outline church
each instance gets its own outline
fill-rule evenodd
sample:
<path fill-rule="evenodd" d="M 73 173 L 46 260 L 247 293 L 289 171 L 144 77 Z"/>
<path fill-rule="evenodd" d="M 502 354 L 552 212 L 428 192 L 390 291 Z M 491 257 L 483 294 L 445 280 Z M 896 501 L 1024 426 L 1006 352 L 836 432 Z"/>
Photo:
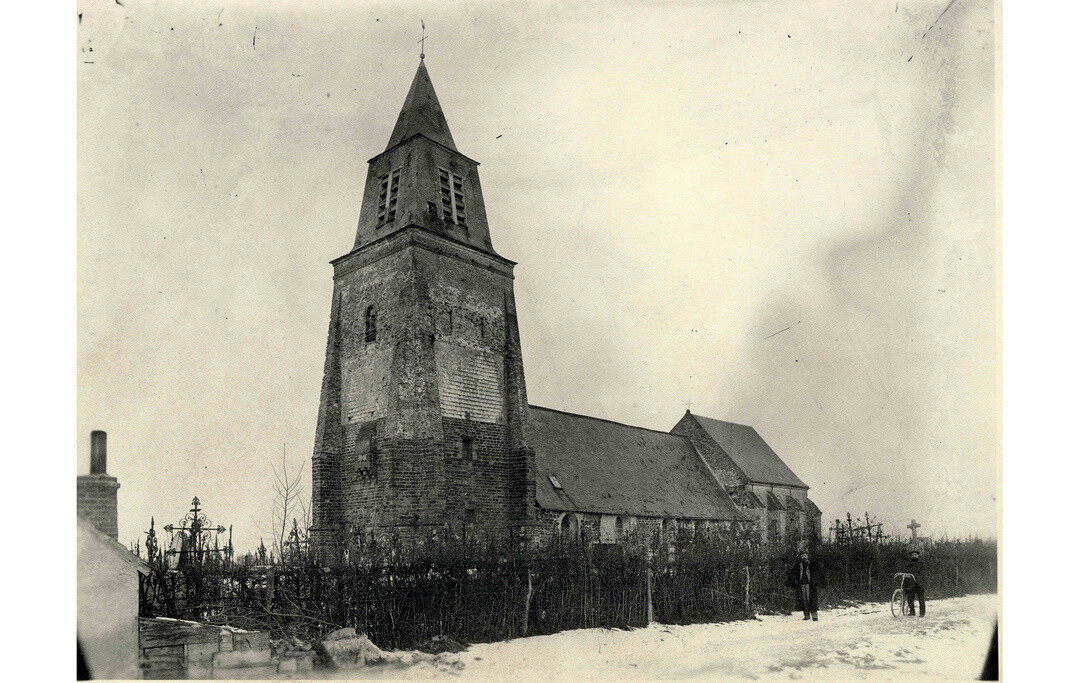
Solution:
<path fill-rule="evenodd" d="M 439 533 L 540 540 L 557 535 L 582 537 L 591 542 L 617 543 L 637 532 L 671 533 L 678 528 L 723 529 L 752 524 L 767 542 L 786 542 L 820 536 L 821 512 L 808 496 L 808 489 L 753 428 L 687 413 L 668 433 L 535 406 L 528 403 L 514 296 L 514 264 L 494 250 L 476 163 L 457 149 L 422 58 L 385 150 L 370 159 L 353 249 L 332 262 L 334 287 L 312 466 L 312 540 L 325 547 L 348 534 L 375 532 L 416 539 Z"/>

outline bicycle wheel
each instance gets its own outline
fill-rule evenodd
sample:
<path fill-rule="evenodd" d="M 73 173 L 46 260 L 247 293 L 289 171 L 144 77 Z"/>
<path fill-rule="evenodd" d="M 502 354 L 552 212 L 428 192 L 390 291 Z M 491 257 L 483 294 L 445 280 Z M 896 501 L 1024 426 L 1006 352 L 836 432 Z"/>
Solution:
<path fill-rule="evenodd" d="M 906 609 L 906 597 L 903 590 L 898 588 L 894 591 L 891 602 L 891 610 L 894 618 L 898 618 L 905 615 Z"/>

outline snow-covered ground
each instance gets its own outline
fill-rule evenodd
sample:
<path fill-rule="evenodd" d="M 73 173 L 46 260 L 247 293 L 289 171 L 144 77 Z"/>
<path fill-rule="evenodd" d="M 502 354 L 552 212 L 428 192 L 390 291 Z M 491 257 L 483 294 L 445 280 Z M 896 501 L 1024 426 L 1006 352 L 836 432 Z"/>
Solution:
<path fill-rule="evenodd" d="M 755 621 L 679 626 L 656 625 L 631 631 L 590 629 L 471 646 L 459 654 L 408 657 L 401 663 L 335 672 L 333 678 L 391 679 L 396 678 L 452 678 L 545 681 L 616 679 L 770 678 L 807 679 L 826 676 L 847 679 L 880 679 L 920 677 L 931 679 L 974 679 L 980 673 L 994 626 L 998 604 L 997 595 L 976 595 L 929 602 L 927 617 L 893 619 L 887 604 L 868 604 L 821 612 L 819 622 L 802 621 L 802 615 L 764 616 Z"/>

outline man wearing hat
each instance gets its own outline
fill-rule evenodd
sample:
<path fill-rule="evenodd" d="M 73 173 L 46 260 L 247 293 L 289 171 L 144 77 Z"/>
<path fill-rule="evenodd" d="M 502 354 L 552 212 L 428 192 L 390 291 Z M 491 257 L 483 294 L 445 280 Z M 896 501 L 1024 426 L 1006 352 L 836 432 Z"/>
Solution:
<path fill-rule="evenodd" d="M 804 614 L 804 620 L 818 621 L 818 592 L 820 588 L 825 586 L 825 578 L 820 564 L 815 560 L 811 560 L 808 552 L 804 549 L 799 554 L 799 561 L 789 570 L 786 585 L 795 589 L 798 603 Z"/>
<path fill-rule="evenodd" d="M 924 617 L 926 612 L 925 601 L 925 589 L 922 581 L 925 581 L 925 572 L 924 565 L 920 558 L 920 549 L 912 547 L 909 551 L 909 558 L 905 568 L 906 572 L 916 577 L 905 583 L 905 592 L 909 608 L 908 612 L 909 616 L 915 616 L 915 598 L 918 597 L 919 605 L 919 616 Z"/>

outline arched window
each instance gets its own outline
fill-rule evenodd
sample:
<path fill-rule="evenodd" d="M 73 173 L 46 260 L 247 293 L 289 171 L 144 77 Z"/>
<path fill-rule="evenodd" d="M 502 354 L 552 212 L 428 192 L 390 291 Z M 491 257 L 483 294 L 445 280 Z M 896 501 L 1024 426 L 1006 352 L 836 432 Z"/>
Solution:
<path fill-rule="evenodd" d="M 377 326 L 375 305 L 371 305 L 367 309 L 365 317 L 365 343 L 371 343 L 377 341 Z"/>
<path fill-rule="evenodd" d="M 621 516 L 615 518 L 615 534 L 617 539 L 621 539 L 624 535 L 625 527 L 624 518 Z"/>
<path fill-rule="evenodd" d="M 462 532 L 464 538 L 471 538 L 476 527 L 476 512 L 475 508 L 467 507 L 464 512 L 462 523 Z"/>
<path fill-rule="evenodd" d="M 566 540 L 576 539 L 578 537 L 580 526 L 576 515 L 570 512 L 562 514 L 558 523 L 560 537 Z"/>
<path fill-rule="evenodd" d="M 377 449 L 376 432 L 374 423 L 369 423 L 362 426 L 355 436 L 354 447 L 358 468 L 362 471 L 372 472 L 377 453 Z"/>

